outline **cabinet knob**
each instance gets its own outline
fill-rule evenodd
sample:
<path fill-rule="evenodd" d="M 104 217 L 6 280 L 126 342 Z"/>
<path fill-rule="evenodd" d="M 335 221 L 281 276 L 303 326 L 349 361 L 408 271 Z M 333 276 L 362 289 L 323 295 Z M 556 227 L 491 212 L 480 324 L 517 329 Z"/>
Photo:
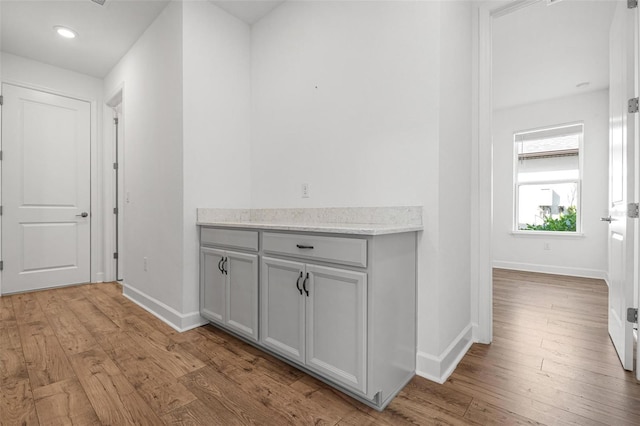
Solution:
<path fill-rule="evenodd" d="M 220 273 L 224 273 L 224 270 L 222 268 L 222 262 L 224 261 L 224 257 L 221 257 L 221 258 L 218 264 L 218 268 L 220 272 Z"/>
<path fill-rule="evenodd" d="M 296 247 L 300 249 L 314 249 L 314 246 L 310 245 L 306 245 L 296 244 Z"/>
<path fill-rule="evenodd" d="M 300 280 L 301 280 L 303 276 L 303 272 L 301 271 L 299 276 L 296 282 L 296 286 L 301 296 L 303 292 L 302 288 L 300 288 Z"/>
<path fill-rule="evenodd" d="M 227 257 L 222 260 L 224 260 L 222 264 L 222 268 L 225 275 L 228 275 L 228 268 L 227 270 L 226 266 L 228 262 L 228 257 Z"/>

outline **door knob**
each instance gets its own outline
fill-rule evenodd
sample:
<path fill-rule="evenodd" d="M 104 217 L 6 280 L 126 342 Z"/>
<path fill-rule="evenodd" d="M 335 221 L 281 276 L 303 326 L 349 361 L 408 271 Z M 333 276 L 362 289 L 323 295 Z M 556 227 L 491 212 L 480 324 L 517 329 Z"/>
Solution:
<path fill-rule="evenodd" d="M 76 217 L 81 217 L 85 218 L 88 217 L 89 214 L 87 212 L 83 212 L 80 214 L 76 215 Z"/>
<path fill-rule="evenodd" d="M 606 217 L 601 217 L 600 220 L 602 221 L 611 223 L 614 219 L 610 216 Z"/>

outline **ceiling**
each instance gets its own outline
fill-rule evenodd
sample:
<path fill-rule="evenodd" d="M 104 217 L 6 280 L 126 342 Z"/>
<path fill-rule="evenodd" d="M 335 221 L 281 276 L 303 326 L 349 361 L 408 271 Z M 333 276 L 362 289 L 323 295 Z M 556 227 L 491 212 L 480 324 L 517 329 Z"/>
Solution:
<path fill-rule="evenodd" d="M 92 76 L 102 78 L 112 69 L 166 6 L 170 0 L 108 0 L 101 6 L 89 0 L 0 0 L 0 50 Z M 258 1 L 228 0 L 212 2 L 250 25 L 284 1 Z M 66 26 L 75 30 L 79 35 L 76 39 L 67 40 L 57 36 L 52 28 L 56 25 Z"/>
<path fill-rule="evenodd" d="M 252 24 L 256 22 L 276 7 L 285 2 L 282 0 L 275 1 L 267 0 L 252 1 L 248 0 L 226 0 L 224 1 L 212 1 L 212 2 L 232 15 L 249 24 Z"/>
<path fill-rule="evenodd" d="M 512 13 L 494 19 L 492 30 L 493 80 L 494 109 L 498 109 L 608 88 L 609 84 L 609 30 L 616 3 L 611 1 L 564 0 L 547 6 L 545 2 L 540 2 Z M 584 82 L 590 82 L 587 86 L 575 87 Z"/>

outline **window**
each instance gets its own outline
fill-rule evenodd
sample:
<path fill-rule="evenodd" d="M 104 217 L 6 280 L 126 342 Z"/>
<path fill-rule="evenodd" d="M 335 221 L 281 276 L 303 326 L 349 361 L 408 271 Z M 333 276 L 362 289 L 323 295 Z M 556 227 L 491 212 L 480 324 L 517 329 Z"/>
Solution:
<path fill-rule="evenodd" d="M 515 171 L 515 231 L 580 232 L 581 163 L 580 158 L 583 134 L 583 124 L 572 124 L 514 133 Z"/>

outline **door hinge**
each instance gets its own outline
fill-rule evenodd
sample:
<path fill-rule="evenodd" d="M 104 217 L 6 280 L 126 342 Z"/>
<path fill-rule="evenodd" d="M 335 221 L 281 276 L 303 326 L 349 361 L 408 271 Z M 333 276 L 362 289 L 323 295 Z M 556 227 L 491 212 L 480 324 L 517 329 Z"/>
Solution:
<path fill-rule="evenodd" d="M 3 95 L 0 95 L 0 106 L 2 106 L 4 102 L 4 100 Z"/>
<path fill-rule="evenodd" d="M 4 151 L 0 150 L 0 161 L 4 160 L 3 159 L 3 152 Z"/>
<path fill-rule="evenodd" d="M 633 98 L 628 100 L 628 113 L 636 113 L 639 111 L 640 103 L 639 98 Z"/>
<path fill-rule="evenodd" d="M 2 271 L 4 267 L 4 262 L 2 261 L 0 261 L 0 271 Z"/>
<path fill-rule="evenodd" d="M 629 203 L 627 206 L 627 217 L 630 218 L 639 218 L 640 216 L 640 204 L 638 203 Z"/>
<path fill-rule="evenodd" d="M 113 168 L 114 170 L 118 170 L 118 163 L 113 163 Z"/>
<path fill-rule="evenodd" d="M 0 205 L 0 217 L 3 213 L 3 206 Z"/>
<path fill-rule="evenodd" d="M 116 252 L 117 253 L 113 253 L 113 259 L 118 259 L 118 253 Z"/>
<path fill-rule="evenodd" d="M 627 322 L 633 323 L 637 323 L 638 321 L 638 309 L 636 308 L 628 308 L 627 311 Z"/>
<path fill-rule="evenodd" d="M 113 209 L 113 214 L 117 214 L 116 215 L 118 214 L 118 209 L 119 208 L 115 207 Z"/>
<path fill-rule="evenodd" d="M 627 8 L 629 9 L 633 9 L 637 7 L 638 5 L 638 0 L 627 0 Z"/>
<path fill-rule="evenodd" d="M 114 119 L 114 123 L 116 126 L 119 122 L 118 118 L 116 116 Z"/>

